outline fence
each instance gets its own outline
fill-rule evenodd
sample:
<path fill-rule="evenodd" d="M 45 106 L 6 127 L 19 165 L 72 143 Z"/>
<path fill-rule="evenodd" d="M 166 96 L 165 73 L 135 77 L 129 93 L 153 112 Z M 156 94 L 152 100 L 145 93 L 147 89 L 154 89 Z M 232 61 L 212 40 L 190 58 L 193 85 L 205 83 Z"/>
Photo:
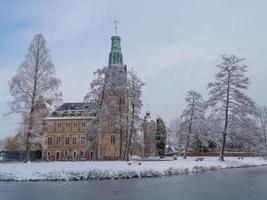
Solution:
<path fill-rule="evenodd" d="M 10 150 L 8 151 L 6 150 L 2 151 L 0 151 L 0 161 L 23 161 L 25 153 L 25 150 Z M 34 161 L 43 159 L 42 158 L 42 151 L 40 150 L 31 150 L 30 155 L 30 160 Z"/>

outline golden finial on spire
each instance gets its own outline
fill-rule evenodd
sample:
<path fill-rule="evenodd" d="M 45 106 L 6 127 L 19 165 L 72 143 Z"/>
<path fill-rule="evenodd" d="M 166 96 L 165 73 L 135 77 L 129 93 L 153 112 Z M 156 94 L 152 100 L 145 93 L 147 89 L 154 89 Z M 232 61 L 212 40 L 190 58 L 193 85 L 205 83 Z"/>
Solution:
<path fill-rule="evenodd" d="M 115 33 L 117 36 L 117 20 L 114 21 L 115 29 Z"/>

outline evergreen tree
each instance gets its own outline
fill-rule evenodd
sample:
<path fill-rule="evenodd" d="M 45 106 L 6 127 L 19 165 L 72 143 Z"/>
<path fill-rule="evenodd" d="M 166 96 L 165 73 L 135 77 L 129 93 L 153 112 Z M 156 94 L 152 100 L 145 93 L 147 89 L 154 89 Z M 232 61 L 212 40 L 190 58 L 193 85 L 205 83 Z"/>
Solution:
<path fill-rule="evenodd" d="M 166 139 L 167 137 L 166 127 L 164 122 L 161 118 L 157 118 L 157 122 L 156 137 L 156 149 L 157 147 L 158 156 L 163 157 L 165 154 Z"/>

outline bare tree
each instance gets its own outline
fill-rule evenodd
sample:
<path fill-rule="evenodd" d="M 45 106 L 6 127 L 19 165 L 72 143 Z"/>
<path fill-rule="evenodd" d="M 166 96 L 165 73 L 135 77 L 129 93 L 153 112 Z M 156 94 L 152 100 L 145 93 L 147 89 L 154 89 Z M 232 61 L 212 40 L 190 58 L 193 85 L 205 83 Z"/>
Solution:
<path fill-rule="evenodd" d="M 90 85 L 89 91 L 84 98 L 84 101 L 87 102 L 94 104 L 95 104 L 96 107 L 95 108 L 98 112 L 101 108 L 103 103 L 103 95 L 105 88 L 105 74 L 108 68 L 107 67 L 103 67 L 98 69 L 93 73 L 95 77 L 90 84 Z"/>
<path fill-rule="evenodd" d="M 203 122 L 205 111 L 204 112 L 205 109 L 204 102 L 202 98 L 201 94 L 198 93 L 192 90 L 190 91 L 188 91 L 185 100 L 187 104 L 187 105 L 181 116 L 182 122 L 181 126 L 181 130 L 187 132 L 186 137 L 186 139 L 184 149 L 184 154 L 183 158 L 186 159 L 187 155 L 188 148 L 189 146 L 191 136 L 192 138 L 192 133 L 194 132 L 196 135 L 196 131 L 193 131 L 193 126 L 193 125 L 196 126 L 201 123 L 202 120 Z"/>
<path fill-rule="evenodd" d="M 115 133 L 120 137 L 119 143 L 120 159 L 124 159 L 124 149 L 126 145 L 126 137 L 128 129 L 128 112 L 127 89 L 127 72 L 126 67 L 119 65 L 114 64 L 107 67 L 103 67 L 102 69 L 99 69 L 94 73 L 96 77 L 90 85 L 90 91 L 85 97 L 84 102 L 92 102 L 95 106 L 95 111 L 96 115 L 95 119 L 91 123 L 91 124 L 97 132 L 95 137 L 99 137 L 102 129 L 109 128 L 111 132 Z M 103 122 L 101 125 L 101 121 L 105 121 L 109 124 L 108 128 Z"/>
<path fill-rule="evenodd" d="M 180 131 L 180 129 L 181 121 L 179 117 L 177 117 L 171 120 L 167 129 L 167 144 L 172 145 L 176 147 L 180 150 L 183 142 L 183 136 Z"/>
<path fill-rule="evenodd" d="M 50 101 L 55 101 L 61 98 L 61 94 L 58 89 L 60 84 L 60 80 L 55 77 L 55 69 L 50 57 L 49 52 L 46 45 L 46 39 L 40 34 L 35 35 L 29 48 L 24 62 L 19 66 L 17 74 L 13 77 L 10 83 L 10 92 L 14 100 L 11 103 L 11 112 L 21 113 L 27 125 L 25 136 L 25 156 L 24 160 L 26 161 L 30 160 L 30 156 L 31 140 L 34 130 L 34 125 L 35 121 L 34 116 L 37 104 L 38 99 L 41 97 Z"/>
<path fill-rule="evenodd" d="M 244 75 L 247 71 L 247 66 L 243 64 L 244 58 L 239 58 L 233 55 L 229 56 L 222 56 L 222 63 L 216 66 L 220 70 L 215 76 L 215 81 L 208 84 L 210 98 L 208 102 L 210 107 L 212 107 L 214 112 L 218 113 L 223 116 L 224 124 L 222 132 L 222 142 L 219 156 L 220 160 L 224 161 L 224 155 L 226 139 L 229 132 L 229 126 L 231 125 L 231 121 L 236 120 L 242 120 L 242 116 L 253 113 L 255 109 L 255 106 L 253 102 L 243 91 L 248 89 L 249 82 L 249 78 Z"/>
<path fill-rule="evenodd" d="M 84 102 L 90 103 L 92 107 L 91 108 L 88 112 L 90 113 L 85 112 L 85 115 L 91 115 L 91 114 L 95 115 L 91 122 L 87 124 L 86 131 L 88 133 L 88 137 L 86 142 L 89 143 L 90 138 L 92 140 L 94 152 L 93 159 L 98 159 L 99 155 L 98 148 L 98 141 L 101 130 L 100 123 L 100 119 L 103 113 L 103 102 L 105 87 L 105 76 L 106 72 L 108 69 L 107 67 L 103 67 L 98 69 L 93 73 L 95 77 L 90 84 L 89 92 L 88 92 L 84 98 Z"/>
<path fill-rule="evenodd" d="M 265 153 L 267 153 L 267 110 L 266 106 L 259 106 L 258 109 L 257 115 L 260 121 L 260 123 L 261 131 L 259 131 L 263 134 L 261 134 L 263 139 L 262 142 L 264 146 L 265 150 Z"/>
<path fill-rule="evenodd" d="M 141 125 L 141 119 L 139 115 L 143 104 L 142 103 L 141 97 L 142 93 L 142 88 L 144 84 L 133 70 L 129 71 L 128 72 L 128 81 L 128 93 L 127 91 L 129 107 L 128 111 L 129 113 L 128 118 L 129 124 L 128 133 L 129 133 L 126 137 L 126 142 L 125 155 L 125 159 L 129 160 L 130 149 L 132 148 L 132 144 L 133 138 L 137 137 L 138 128 L 139 129 Z"/>

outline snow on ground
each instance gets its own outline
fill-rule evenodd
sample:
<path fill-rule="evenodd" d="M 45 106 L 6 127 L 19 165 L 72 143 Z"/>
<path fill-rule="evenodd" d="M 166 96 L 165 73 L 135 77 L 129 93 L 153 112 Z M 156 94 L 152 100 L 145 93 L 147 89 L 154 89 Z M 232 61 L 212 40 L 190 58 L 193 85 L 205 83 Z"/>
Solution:
<path fill-rule="evenodd" d="M 267 165 L 267 160 L 256 157 L 247 157 L 242 160 L 235 157 L 227 157 L 225 162 L 219 161 L 217 157 L 205 157 L 203 161 L 195 161 L 196 157 L 188 157 L 187 161 L 179 157 L 177 160 L 165 161 L 131 161 L 131 165 L 124 161 L 77 161 L 73 162 L 69 161 L 65 162 L 44 162 L 20 163 L 0 163 L 0 181 L 29 181 L 54 180 L 52 181 L 61 180 L 90 180 L 131 178 L 144 177 L 157 177 L 167 175 L 184 174 L 194 172 L 200 172 L 210 170 L 229 168 L 244 167 Z M 137 164 L 141 162 L 141 165 Z"/>

